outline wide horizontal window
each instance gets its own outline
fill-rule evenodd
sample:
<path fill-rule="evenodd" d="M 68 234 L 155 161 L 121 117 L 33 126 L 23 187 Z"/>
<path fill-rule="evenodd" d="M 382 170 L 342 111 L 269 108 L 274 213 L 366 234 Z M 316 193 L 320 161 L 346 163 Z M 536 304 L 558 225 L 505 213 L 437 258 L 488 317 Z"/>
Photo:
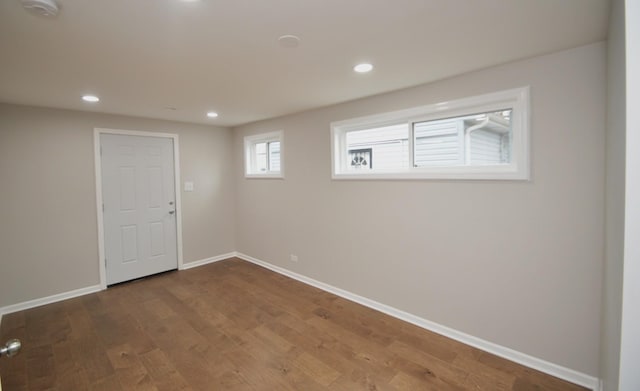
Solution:
<path fill-rule="evenodd" d="M 244 137 L 245 161 L 245 177 L 252 177 L 283 178 L 283 165 L 282 161 L 283 153 L 283 148 L 282 131 L 248 136 Z"/>
<path fill-rule="evenodd" d="M 427 106 L 332 123 L 332 149 L 333 177 L 337 179 L 430 179 L 529 179 L 528 128 L 528 87 L 511 90 Z"/>

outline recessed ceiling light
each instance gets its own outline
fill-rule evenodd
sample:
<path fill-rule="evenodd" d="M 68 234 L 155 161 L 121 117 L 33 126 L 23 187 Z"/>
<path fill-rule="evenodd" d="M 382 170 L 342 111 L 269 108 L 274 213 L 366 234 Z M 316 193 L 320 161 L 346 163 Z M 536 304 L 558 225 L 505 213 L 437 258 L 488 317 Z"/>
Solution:
<path fill-rule="evenodd" d="M 300 42 L 300 38 L 294 35 L 283 35 L 278 38 L 278 42 L 281 47 L 286 48 L 295 48 L 299 46 Z"/>
<path fill-rule="evenodd" d="M 357 65 L 353 68 L 355 72 L 361 73 L 365 73 L 369 72 L 373 69 L 373 65 L 369 63 L 362 63 Z"/>
<path fill-rule="evenodd" d="M 60 9 L 54 0 L 21 0 L 23 7 L 28 10 L 38 15 L 48 17 L 55 17 Z"/>
<path fill-rule="evenodd" d="M 82 95 L 82 100 L 86 101 L 87 102 L 96 103 L 94 102 L 99 102 L 100 100 L 97 96 L 91 95 L 84 95 L 83 97 Z"/>
<path fill-rule="evenodd" d="M 207 117 L 211 118 L 215 118 L 218 117 L 218 113 L 212 111 L 207 113 Z"/>

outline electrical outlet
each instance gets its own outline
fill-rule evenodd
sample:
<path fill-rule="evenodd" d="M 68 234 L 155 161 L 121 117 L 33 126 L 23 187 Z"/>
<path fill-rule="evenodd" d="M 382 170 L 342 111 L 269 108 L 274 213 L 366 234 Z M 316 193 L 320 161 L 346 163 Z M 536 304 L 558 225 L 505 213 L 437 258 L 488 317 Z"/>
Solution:
<path fill-rule="evenodd" d="M 293 262 L 298 262 L 298 257 L 297 255 L 291 254 L 290 256 L 290 260 Z"/>

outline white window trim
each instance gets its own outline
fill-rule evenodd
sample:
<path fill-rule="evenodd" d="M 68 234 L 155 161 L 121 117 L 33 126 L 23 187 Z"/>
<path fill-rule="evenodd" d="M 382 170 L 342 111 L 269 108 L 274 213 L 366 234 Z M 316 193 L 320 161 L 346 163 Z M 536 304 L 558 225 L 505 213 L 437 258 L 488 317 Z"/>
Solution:
<path fill-rule="evenodd" d="M 281 130 L 272 132 L 253 135 L 244 137 L 245 172 L 245 178 L 261 178 L 284 179 L 284 132 Z M 280 142 L 280 171 L 255 172 L 255 145 L 262 142 L 272 142 L 276 141 Z"/>
<path fill-rule="evenodd" d="M 332 179 L 361 180 L 386 179 L 443 179 L 466 180 L 530 180 L 530 175 L 529 86 L 492 93 L 380 114 L 333 122 L 331 124 Z M 347 172 L 346 132 L 361 130 L 406 122 L 409 124 L 409 146 L 410 160 L 413 160 L 413 129 L 412 124 L 416 122 L 434 120 L 505 109 L 513 108 L 512 121 L 513 130 L 512 148 L 513 160 L 510 164 L 486 166 L 417 167 L 413 167 L 399 171 L 367 171 Z"/>

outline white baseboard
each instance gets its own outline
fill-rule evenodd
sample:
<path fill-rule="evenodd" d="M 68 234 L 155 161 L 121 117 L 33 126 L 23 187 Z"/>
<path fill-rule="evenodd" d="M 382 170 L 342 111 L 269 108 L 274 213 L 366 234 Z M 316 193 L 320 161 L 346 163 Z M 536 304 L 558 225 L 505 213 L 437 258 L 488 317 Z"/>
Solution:
<path fill-rule="evenodd" d="M 181 270 L 185 270 L 211 263 L 212 263 L 227 259 L 237 256 L 237 252 L 231 252 L 229 253 L 220 255 L 213 257 L 200 260 L 187 263 L 183 263 Z"/>
<path fill-rule="evenodd" d="M 95 285 L 75 290 L 49 296 L 3 307 L 0 307 L 0 325 L 3 315 L 36 307 L 88 294 L 97 292 L 103 289 L 99 285 Z M 236 256 L 236 252 L 229 253 L 201 260 L 188 263 L 183 265 L 181 270 L 184 270 L 214 262 L 234 257 Z"/>
<path fill-rule="evenodd" d="M 0 308 L 0 315 L 8 314 L 52 303 L 96 292 L 103 290 L 100 285 L 96 285 L 74 290 L 53 295 L 42 298 L 27 301 L 7 306 Z"/>
<path fill-rule="evenodd" d="M 369 299 L 350 292 L 313 279 L 247 255 L 237 252 L 234 256 L 307 284 L 352 301 L 428 330 L 471 346 L 556 377 L 590 389 L 596 391 L 600 390 L 600 380 L 597 378 L 511 349 L 470 335 L 392 307 Z"/>

